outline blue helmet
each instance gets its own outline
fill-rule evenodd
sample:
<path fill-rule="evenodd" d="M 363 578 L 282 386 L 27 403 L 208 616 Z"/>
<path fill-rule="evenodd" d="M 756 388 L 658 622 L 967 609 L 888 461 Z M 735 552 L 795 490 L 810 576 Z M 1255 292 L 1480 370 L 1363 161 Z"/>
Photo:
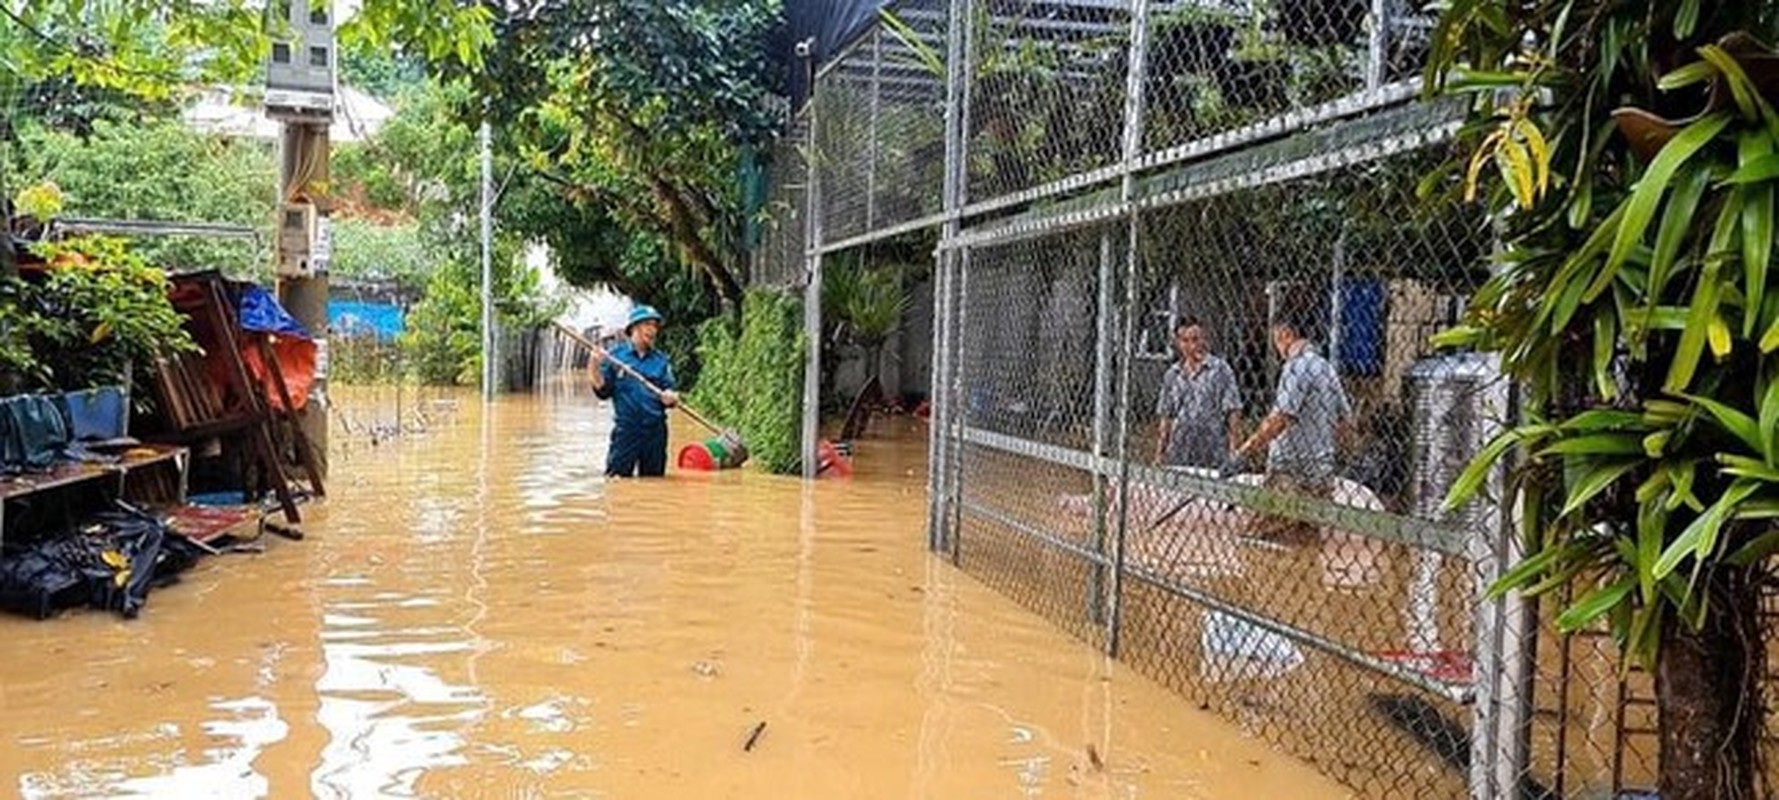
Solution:
<path fill-rule="evenodd" d="M 641 322 L 652 321 L 658 324 L 664 323 L 664 318 L 654 307 L 647 305 L 638 305 L 633 308 L 629 315 L 625 329 L 627 333 Z"/>

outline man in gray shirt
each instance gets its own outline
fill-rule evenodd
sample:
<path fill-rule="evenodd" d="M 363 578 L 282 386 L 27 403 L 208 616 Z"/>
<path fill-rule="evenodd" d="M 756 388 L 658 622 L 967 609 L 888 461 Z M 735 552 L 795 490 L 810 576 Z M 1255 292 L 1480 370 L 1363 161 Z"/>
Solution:
<path fill-rule="evenodd" d="M 1274 407 L 1255 432 L 1231 453 L 1231 463 L 1224 468 L 1229 472 L 1261 447 L 1267 447 L 1266 487 L 1279 491 L 1293 492 L 1324 499 L 1331 497 L 1335 478 L 1338 434 L 1350 420 L 1351 408 L 1335 367 L 1311 346 L 1298 322 L 1282 321 L 1274 324 L 1271 331 L 1273 343 L 1284 362 Z M 1258 519 L 1257 535 L 1287 543 L 1304 544 L 1315 541 L 1317 533 L 1315 525 L 1263 515 Z"/>
<path fill-rule="evenodd" d="M 1196 319 L 1186 318 L 1175 327 L 1175 344 L 1181 359 L 1164 374 L 1156 406 L 1160 427 L 1156 445 L 1156 461 L 1167 465 L 1217 468 L 1240 440 L 1241 402 L 1234 372 L 1226 362 L 1208 351 L 1204 329 Z"/>

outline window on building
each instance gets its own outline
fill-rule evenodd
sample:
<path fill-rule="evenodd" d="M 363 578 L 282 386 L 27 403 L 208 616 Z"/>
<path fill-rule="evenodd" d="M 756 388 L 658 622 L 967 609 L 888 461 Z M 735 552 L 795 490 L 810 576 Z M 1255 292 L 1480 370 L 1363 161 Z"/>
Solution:
<path fill-rule="evenodd" d="M 287 64 L 291 63 L 291 49 L 288 43 L 273 43 L 272 50 L 272 59 L 274 63 L 283 64 Z"/>
<path fill-rule="evenodd" d="M 329 65 L 328 55 L 328 51 L 326 47 L 311 47 L 309 50 L 309 64 L 313 67 L 325 67 Z"/>
<path fill-rule="evenodd" d="M 314 25 L 328 25 L 328 5 L 327 0 L 311 0 L 310 17 L 310 23 Z"/>

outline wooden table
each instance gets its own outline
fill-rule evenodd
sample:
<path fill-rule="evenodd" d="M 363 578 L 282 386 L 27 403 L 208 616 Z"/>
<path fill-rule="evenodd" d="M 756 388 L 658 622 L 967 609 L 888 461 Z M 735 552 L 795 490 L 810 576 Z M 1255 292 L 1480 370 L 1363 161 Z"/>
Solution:
<path fill-rule="evenodd" d="M 46 472 L 6 477 L 0 477 L 0 543 L 5 535 L 7 508 L 16 501 L 62 488 L 97 482 L 113 498 L 128 500 L 130 476 L 156 469 L 172 469 L 176 474 L 177 502 L 183 502 L 187 486 L 186 482 L 189 451 L 186 447 L 157 444 L 144 444 L 124 450 L 117 461 L 112 463 L 73 463 L 60 465 Z"/>

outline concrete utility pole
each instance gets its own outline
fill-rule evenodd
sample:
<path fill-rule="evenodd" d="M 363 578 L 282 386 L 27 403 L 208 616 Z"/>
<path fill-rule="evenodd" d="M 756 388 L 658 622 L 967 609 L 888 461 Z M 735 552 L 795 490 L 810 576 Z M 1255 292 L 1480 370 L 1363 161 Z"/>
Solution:
<path fill-rule="evenodd" d="M 267 71 L 266 113 L 282 125 L 279 143 L 280 167 L 275 267 L 278 297 L 282 305 L 314 336 L 318 349 L 315 379 L 299 423 L 312 444 L 323 475 L 327 472 L 328 269 L 331 253 L 326 214 L 315 202 L 329 177 L 329 129 L 333 117 L 336 53 L 330 0 L 276 0 L 268 5 L 269 13 L 285 15 L 292 38 L 274 43 Z"/>

